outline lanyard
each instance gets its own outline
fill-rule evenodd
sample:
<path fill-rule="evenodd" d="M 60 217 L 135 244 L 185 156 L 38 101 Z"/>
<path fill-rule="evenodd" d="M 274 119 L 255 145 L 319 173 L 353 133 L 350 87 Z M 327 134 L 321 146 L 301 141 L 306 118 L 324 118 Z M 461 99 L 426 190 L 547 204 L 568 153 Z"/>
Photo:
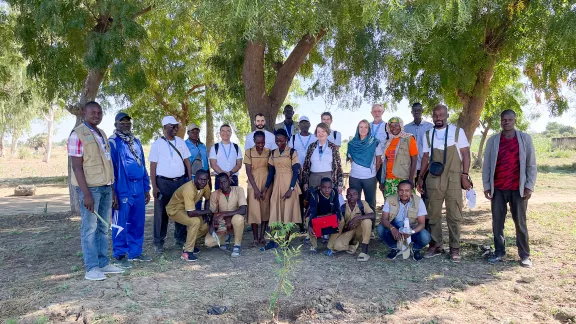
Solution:
<path fill-rule="evenodd" d="M 322 160 L 322 155 L 323 157 L 324 151 L 325 151 L 328 144 L 328 140 L 324 146 L 323 148 L 321 145 L 318 146 L 319 150 L 319 159 Z"/>
<path fill-rule="evenodd" d="M 101 141 L 101 145 L 99 145 L 101 150 L 105 155 L 106 153 L 106 146 L 104 138 L 100 134 L 98 137 L 99 137 Z M 93 133 L 99 134 L 95 129 L 90 126 L 85 122 L 83 123 L 92 131 L 93 135 L 95 134 Z M 96 138 L 97 136 L 93 136 Z"/>
<path fill-rule="evenodd" d="M 229 155 L 230 157 L 231 151 L 232 143 L 229 144 L 229 149 L 227 154 L 224 144 L 221 141 L 220 145 L 221 143 L 227 162 L 229 159 Z"/>
<path fill-rule="evenodd" d="M 287 128 L 286 124 L 284 122 L 284 128 L 286 131 L 288 135 L 288 137 L 289 139 L 292 135 L 291 136 L 292 132 L 292 126 L 291 124 L 290 128 Z"/>
<path fill-rule="evenodd" d="M 308 138 L 306 145 L 305 146 L 302 140 L 302 138 L 300 134 L 298 134 L 298 137 L 305 151 L 306 151 L 310 143 L 311 137 L 313 136 L 309 135 Z"/>
<path fill-rule="evenodd" d="M 375 132 L 374 129 L 374 124 L 373 122 L 371 123 L 372 135 L 376 138 L 379 131 L 380 126 L 381 127 L 384 122 L 381 122 L 377 127 Z"/>
<path fill-rule="evenodd" d="M 170 144 L 168 139 L 166 137 L 165 140 L 168 146 L 171 159 L 173 156 L 173 150 Z M 176 138 L 174 138 L 174 146 L 176 146 Z"/>

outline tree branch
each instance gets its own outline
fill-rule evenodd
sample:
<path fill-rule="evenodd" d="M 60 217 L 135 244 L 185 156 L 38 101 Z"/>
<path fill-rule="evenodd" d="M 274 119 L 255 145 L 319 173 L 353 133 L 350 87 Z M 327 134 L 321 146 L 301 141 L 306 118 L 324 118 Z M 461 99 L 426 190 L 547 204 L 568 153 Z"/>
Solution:
<path fill-rule="evenodd" d="M 133 18 L 134 19 L 135 19 L 143 15 L 152 10 L 152 6 L 151 5 L 149 6 L 145 8 L 144 8 L 138 12 L 137 12 Z"/>
<path fill-rule="evenodd" d="M 458 96 L 462 102 L 464 104 L 470 101 L 470 95 L 461 89 L 457 89 L 456 91 Z"/>
<path fill-rule="evenodd" d="M 206 87 L 208 85 L 206 84 L 198 84 L 193 86 L 186 92 L 186 93 L 184 101 L 186 101 L 190 95 L 191 95 L 195 92 L 194 91 L 202 87 Z M 202 93 L 204 90 L 200 91 L 195 93 Z"/>
<path fill-rule="evenodd" d="M 286 60 L 279 69 L 277 75 L 275 82 L 270 93 L 271 100 L 281 104 L 284 100 L 292 83 L 294 77 L 310 52 L 322 38 L 326 35 L 326 30 L 322 28 L 316 36 L 309 33 L 303 36 L 292 51 Z"/>

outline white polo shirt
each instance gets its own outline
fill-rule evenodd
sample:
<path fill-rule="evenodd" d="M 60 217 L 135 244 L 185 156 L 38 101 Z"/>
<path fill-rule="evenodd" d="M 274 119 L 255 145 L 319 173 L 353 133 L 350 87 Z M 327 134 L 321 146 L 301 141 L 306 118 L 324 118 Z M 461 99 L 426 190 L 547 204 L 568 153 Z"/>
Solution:
<path fill-rule="evenodd" d="M 264 130 L 261 130 L 264 132 L 265 136 L 265 145 L 264 147 L 269 149 L 272 150 L 277 148 L 277 146 L 275 142 L 275 135 L 272 133 L 268 131 Z M 248 150 L 254 147 L 255 145 L 253 137 L 256 131 L 253 131 L 246 136 L 244 150 Z"/>
<path fill-rule="evenodd" d="M 321 145 L 318 141 L 318 146 L 314 151 L 311 157 L 311 173 L 330 172 L 332 171 L 332 151 L 327 142 L 322 147 L 323 154 L 321 155 L 319 154 Z"/>
<path fill-rule="evenodd" d="M 182 156 L 181 158 L 175 150 L 169 145 L 167 141 L 161 138 L 158 139 L 152 144 L 148 159 L 151 162 L 156 162 L 157 164 L 156 175 L 168 178 L 175 178 L 180 177 L 186 174 L 184 164 L 182 159 L 186 159 L 190 157 L 190 152 L 184 140 L 176 135 L 173 141 L 170 141 L 178 150 Z"/>
<path fill-rule="evenodd" d="M 291 138 L 289 140 L 288 145 L 297 151 L 300 165 L 303 166 L 304 162 L 307 152 L 309 146 L 317 140 L 316 136 L 312 134 L 305 136 L 301 136 L 300 134 L 296 134 Z"/>
<path fill-rule="evenodd" d="M 329 135 L 328 136 L 328 140 L 333 143 L 339 147 L 341 146 L 341 132 L 331 129 L 331 131 Z"/>
<path fill-rule="evenodd" d="M 451 146 L 456 145 L 459 158 L 462 160 L 460 149 L 463 148 L 469 147 L 469 143 L 464 131 L 461 127 L 459 134 L 458 143 L 455 142 L 455 138 L 456 130 L 457 126 L 453 125 L 448 125 L 448 130 L 447 147 Z M 433 128 L 429 130 L 429 138 L 431 145 L 433 139 L 433 146 L 438 149 L 442 151 L 444 150 L 444 144 L 446 133 L 446 128 L 438 130 Z M 431 151 L 431 147 L 428 143 L 425 133 L 422 139 L 423 149 L 424 153 L 428 152 L 430 158 Z"/>
<path fill-rule="evenodd" d="M 407 205 L 403 204 L 400 200 L 399 203 L 399 211 L 397 215 L 394 220 L 396 222 L 403 222 L 405 218 L 407 215 L 406 209 L 410 207 L 411 206 L 409 205 L 413 203 L 412 199 Z M 423 199 L 421 199 L 418 208 L 417 217 L 426 216 L 427 212 Z M 390 212 L 390 206 L 388 201 L 387 199 L 383 207 L 382 211 L 388 213 Z"/>
<path fill-rule="evenodd" d="M 216 160 L 217 164 L 224 172 L 228 172 L 232 170 L 235 166 L 237 160 L 242 160 L 243 156 L 243 153 L 239 146 L 237 153 L 235 149 L 234 143 L 224 144 L 220 141 L 219 146 L 218 152 L 216 155 L 215 146 L 211 147 L 209 155 L 209 160 Z M 239 174 L 236 171 L 235 175 Z"/>
<path fill-rule="evenodd" d="M 351 164 L 351 170 L 349 176 L 358 179 L 369 179 L 375 177 L 377 172 L 376 167 L 376 156 L 381 156 L 383 153 L 383 148 L 381 145 L 377 145 L 375 152 L 375 156 L 373 158 L 370 168 L 365 167 L 355 163 L 354 160 Z"/>

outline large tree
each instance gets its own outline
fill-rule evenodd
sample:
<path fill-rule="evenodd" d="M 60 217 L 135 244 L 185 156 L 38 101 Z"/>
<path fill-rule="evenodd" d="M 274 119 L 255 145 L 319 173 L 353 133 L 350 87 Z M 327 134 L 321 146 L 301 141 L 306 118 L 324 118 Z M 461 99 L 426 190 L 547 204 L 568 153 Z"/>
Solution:
<path fill-rule="evenodd" d="M 217 55 L 212 62 L 224 73 L 229 83 L 229 91 L 238 91 L 236 95 L 243 97 L 251 120 L 259 113 L 263 113 L 268 121 L 267 126 L 271 128 L 288 94 L 297 73 L 306 78 L 312 77 L 314 69 L 327 66 L 327 61 L 323 56 L 335 51 L 343 52 L 355 46 L 355 39 L 346 35 L 352 35 L 366 26 L 375 24 L 376 18 L 381 12 L 380 1 L 342 1 L 336 2 L 297 0 L 288 2 L 276 1 L 249 1 L 234 0 L 230 1 L 204 1 L 199 4 L 195 16 L 212 34 L 227 35 L 219 45 Z M 346 40 L 346 43 L 339 43 L 340 47 L 336 49 L 335 38 Z M 323 39 L 327 39 L 321 46 L 317 46 Z M 339 68 L 333 65 L 328 67 Z"/>
<path fill-rule="evenodd" d="M 390 93 L 396 98 L 406 97 L 424 102 L 431 106 L 443 102 L 462 111 L 458 123 L 465 131 L 470 141 L 479 124 L 493 80 L 498 77 L 497 65 L 522 66 L 534 90 L 545 94 L 550 114 L 555 116 L 563 113 L 567 108 L 567 102 L 560 92 L 563 85 L 574 86 L 576 78 L 576 14 L 573 1 L 553 0 L 536 1 L 526 0 L 453 0 L 453 1 L 407 2 L 404 8 L 405 15 L 399 15 L 403 22 L 396 25 L 395 33 L 402 32 L 415 41 L 395 55 L 396 64 L 390 65 L 387 75 Z"/>

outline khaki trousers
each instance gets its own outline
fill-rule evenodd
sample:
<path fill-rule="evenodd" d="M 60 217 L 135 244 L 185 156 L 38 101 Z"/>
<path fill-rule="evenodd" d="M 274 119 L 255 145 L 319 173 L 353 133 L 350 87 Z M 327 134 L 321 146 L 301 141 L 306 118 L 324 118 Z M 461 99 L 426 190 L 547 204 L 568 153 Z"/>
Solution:
<path fill-rule="evenodd" d="M 187 227 L 187 231 L 186 242 L 184 246 L 183 251 L 188 252 L 193 252 L 194 250 L 196 240 L 198 236 L 200 230 L 205 227 L 207 233 L 208 229 L 208 225 L 204 222 L 202 217 L 189 217 L 186 211 L 182 210 L 173 215 L 168 215 L 173 221 L 183 225 Z"/>
<path fill-rule="evenodd" d="M 239 214 L 235 214 L 237 215 L 232 216 L 231 221 L 234 233 L 234 245 L 241 246 L 243 236 L 245 221 L 245 217 Z M 201 228 L 199 232 L 199 236 L 205 236 L 205 245 L 210 248 L 218 245 L 218 244 L 211 234 L 208 233 L 208 227 L 206 223 L 206 226 Z M 218 235 L 219 240 L 221 245 L 225 244 L 226 237 L 227 233 L 223 233 Z"/>
<path fill-rule="evenodd" d="M 342 233 L 333 234 L 330 238 L 335 237 L 334 239 L 333 250 L 338 251 L 344 251 L 348 250 L 352 240 L 355 243 L 360 242 L 364 244 L 368 244 L 370 240 L 372 229 L 372 219 L 364 219 L 355 229 Z"/>
<path fill-rule="evenodd" d="M 428 211 L 431 236 L 434 241 L 440 244 L 443 242 L 442 227 L 442 208 L 444 201 L 446 206 L 446 220 L 449 233 L 449 247 L 454 248 L 460 248 L 460 235 L 461 223 L 463 219 L 462 214 L 462 208 L 463 204 L 462 197 L 462 190 L 459 183 L 457 188 L 449 188 L 444 191 L 441 190 L 428 188 Z"/>

